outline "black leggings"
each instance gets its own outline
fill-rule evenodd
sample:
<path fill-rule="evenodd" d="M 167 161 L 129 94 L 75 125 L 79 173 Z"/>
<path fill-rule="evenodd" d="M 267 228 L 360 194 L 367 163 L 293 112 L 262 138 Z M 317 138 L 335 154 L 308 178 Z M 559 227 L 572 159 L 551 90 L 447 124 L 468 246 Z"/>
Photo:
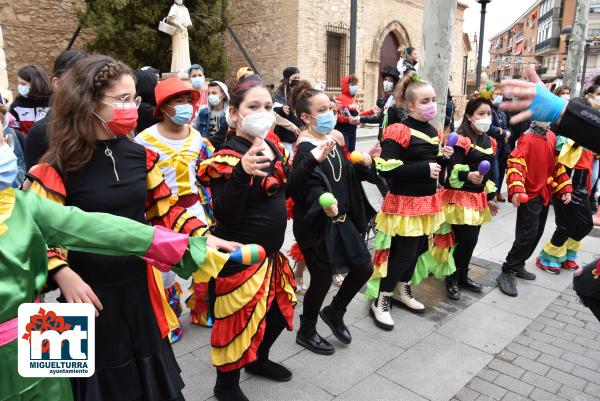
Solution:
<path fill-rule="evenodd" d="M 464 282 L 468 278 L 469 264 L 478 241 L 478 237 L 480 232 L 480 226 L 464 225 L 452 225 L 452 229 L 455 237 L 456 247 L 453 254 L 456 267 L 456 272 L 447 279 L 454 282 L 459 281 Z"/>
<path fill-rule="evenodd" d="M 587 187 L 583 188 L 575 188 L 572 194 L 572 200 L 569 204 L 565 205 L 562 201 L 555 198 L 552 200 L 555 212 L 556 229 L 551 239 L 551 243 L 555 246 L 559 247 L 563 245 L 569 237 L 576 241 L 580 241 L 593 229 L 593 221 L 589 197 L 587 191 Z"/>
<path fill-rule="evenodd" d="M 258 349 L 256 362 L 259 364 L 268 360 L 270 349 L 283 330 L 288 325 L 277 303 L 276 299 L 274 299 L 266 315 L 266 325 L 263 339 Z M 224 387 L 230 387 L 239 383 L 240 373 L 240 369 L 228 372 L 222 372 L 217 367 L 217 386 Z"/>
<path fill-rule="evenodd" d="M 412 278 L 418 257 L 428 249 L 428 237 L 424 235 L 416 237 L 394 236 L 391 241 L 390 251 L 388 261 L 388 267 L 387 276 L 381 280 L 380 287 L 380 292 L 392 292 L 398 282 L 409 282 Z"/>
<path fill-rule="evenodd" d="M 316 319 L 326 296 L 332 284 L 332 274 L 327 266 L 323 266 L 321 261 L 318 258 L 314 248 L 303 251 L 306 265 L 310 273 L 310 284 L 304 297 L 303 308 L 303 318 L 310 320 Z M 349 271 L 335 297 L 336 301 L 340 303 L 343 307 L 347 306 L 371 276 L 373 272 L 372 262 L 370 261 L 354 266 L 347 266 Z"/>

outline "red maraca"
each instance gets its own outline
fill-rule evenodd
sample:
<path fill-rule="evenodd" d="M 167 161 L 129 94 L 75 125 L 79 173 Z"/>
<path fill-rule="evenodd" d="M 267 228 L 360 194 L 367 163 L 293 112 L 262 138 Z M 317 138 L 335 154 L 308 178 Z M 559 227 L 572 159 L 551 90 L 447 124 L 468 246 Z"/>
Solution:
<path fill-rule="evenodd" d="M 446 146 L 453 147 L 457 144 L 459 137 L 457 133 L 455 132 L 451 132 L 450 134 L 449 132 L 446 142 Z"/>
<path fill-rule="evenodd" d="M 517 196 L 519 203 L 527 203 L 529 199 L 527 194 L 525 193 L 519 193 Z"/>
<path fill-rule="evenodd" d="M 490 161 L 485 160 L 481 161 L 478 167 L 478 171 L 480 175 L 485 176 L 489 171 L 491 167 L 491 166 L 489 162 Z"/>

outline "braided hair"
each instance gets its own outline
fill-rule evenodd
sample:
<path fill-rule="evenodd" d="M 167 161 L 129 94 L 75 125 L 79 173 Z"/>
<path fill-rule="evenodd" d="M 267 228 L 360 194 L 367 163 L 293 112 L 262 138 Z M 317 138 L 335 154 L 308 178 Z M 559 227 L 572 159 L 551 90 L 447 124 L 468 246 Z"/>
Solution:
<path fill-rule="evenodd" d="M 49 127 L 50 131 L 50 147 L 43 160 L 60 168 L 61 172 L 66 175 L 80 169 L 90 161 L 96 145 L 96 138 L 95 134 L 98 120 L 94 113 L 101 105 L 99 101 L 110 87 L 124 75 L 129 75 L 133 78 L 133 72 L 127 65 L 120 61 L 104 55 L 92 55 L 76 62 L 61 78 L 61 84 L 52 99 L 53 120 Z"/>

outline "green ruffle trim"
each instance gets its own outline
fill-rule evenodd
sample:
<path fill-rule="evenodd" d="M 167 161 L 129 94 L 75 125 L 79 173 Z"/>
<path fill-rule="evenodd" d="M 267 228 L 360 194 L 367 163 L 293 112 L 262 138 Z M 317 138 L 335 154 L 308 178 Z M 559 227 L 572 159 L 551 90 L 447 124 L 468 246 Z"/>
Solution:
<path fill-rule="evenodd" d="M 382 231 L 378 231 L 375 237 L 374 241 L 374 245 L 376 250 L 383 250 L 391 248 L 391 244 L 392 236 L 386 234 Z"/>
<path fill-rule="evenodd" d="M 444 235 L 449 233 L 452 232 L 452 227 L 450 223 L 444 222 L 440 227 L 435 233 L 436 234 L 440 235 Z"/>
<path fill-rule="evenodd" d="M 201 267 L 205 260 L 207 252 L 206 243 L 207 237 L 203 236 L 199 236 L 197 237 L 189 237 L 188 248 L 181 260 L 177 264 L 172 267 L 172 270 L 179 276 L 185 279 L 189 278 L 194 273 Z"/>
<path fill-rule="evenodd" d="M 485 186 L 485 190 L 486 194 L 495 193 L 497 192 L 497 187 L 495 183 L 491 180 L 487 180 Z"/>
<path fill-rule="evenodd" d="M 449 178 L 449 182 L 452 187 L 457 189 L 461 189 L 463 187 L 464 183 L 464 182 L 459 179 L 458 174 L 461 172 L 469 172 L 470 170 L 469 165 L 457 164 L 453 167 L 451 174 Z"/>
<path fill-rule="evenodd" d="M 370 279 L 367 283 L 367 287 L 365 293 L 365 298 L 368 300 L 373 300 L 378 298 L 381 279 L 379 278 L 372 278 L 374 279 Z"/>
<path fill-rule="evenodd" d="M 426 278 L 432 273 L 436 279 L 443 279 L 456 271 L 456 268 L 453 255 L 455 247 L 451 247 L 447 262 L 440 262 L 436 260 L 431 251 L 428 251 L 419 256 L 411 282 L 413 286 L 419 285 L 422 280 Z"/>
<path fill-rule="evenodd" d="M 375 157 L 377 158 L 374 158 L 375 164 L 377 170 L 386 172 L 394 169 L 403 165 L 404 163 L 400 160 L 395 159 L 385 160 L 379 157 Z"/>

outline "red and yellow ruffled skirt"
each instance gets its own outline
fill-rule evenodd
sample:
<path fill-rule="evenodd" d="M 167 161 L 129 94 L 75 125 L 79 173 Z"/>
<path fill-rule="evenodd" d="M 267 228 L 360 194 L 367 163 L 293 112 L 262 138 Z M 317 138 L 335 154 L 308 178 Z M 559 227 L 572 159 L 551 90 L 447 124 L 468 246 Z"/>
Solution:
<path fill-rule="evenodd" d="M 293 274 L 286 257 L 280 252 L 267 258 L 264 262 L 251 266 L 240 272 L 230 276 L 217 278 L 215 292 L 216 297 L 214 309 L 215 313 L 211 339 L 213 364 L 220 370 L 226 372 L 239 369 L 256 359 L 258 348 L 263 339 L 266 323 L 266 315 L 271 306 L 273 301 L 276 301 L 286 321 L 289 330 L 293 329 L 293 315 L 296 302 L 295 285 Z"/>
<path fill-rule="evenodd" d="M 375 238 L 374 272 L 367 285 L 366 297 L 372 299 L 378 296 L 380 279 L 387 276 L 388 262 L 392 237 L 397 236 L 403 236 L 414 237 L 433 234 L 437 231 L 444 221 L 443 205 L 438 193 L 430 196 L 419 197 L 395 195 L 388 193 L 383 202 L 381 209 L 376 218 L 376 224 L 377 234 Z"/>
<path fill-rule="evenodd" d="M 478 226 L 491 221 L 491 213 L 487 203 L 487 196 L 486 192 L 477 193 L 444 188 L 440 190 L 440 196 L 444 206 L 445 221 L 450 224 L 461 225 L 467 225 Z"/>

